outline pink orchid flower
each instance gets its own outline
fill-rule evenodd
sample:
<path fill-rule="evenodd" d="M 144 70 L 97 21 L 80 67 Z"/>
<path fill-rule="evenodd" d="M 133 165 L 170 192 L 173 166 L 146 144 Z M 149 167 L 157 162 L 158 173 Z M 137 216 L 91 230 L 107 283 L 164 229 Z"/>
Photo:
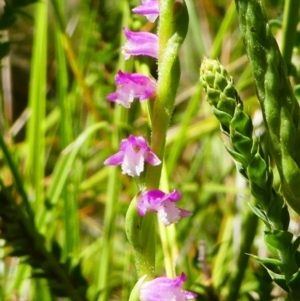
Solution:
<path fill-rule="evenodd" d="M 133 102 L 134 98 L 138 98 L 142 102 L 146 100 L 155 96 L 156 90 L 156 82 L 148 77 L 148 76 L 136 73 L 130 74 L 132 73 L 123 73 L 120 69 L 115 77 L 115 82 L 117 86 L 117 91 L 108 95 L 107 98 L 109 101 L 118 103 L 126 108 L 130 108 L 132 102 Z"/>
<path fill-rule="evenodd" d="M 156 212 L 162 223 L 167 226 L 173 223 L 177 222 L 183 217 L 188 217 L 192 215 L 192 213 L 188 211 L 176 207 L 174 203 L 181 199 L 181 193 L 175 190 L 170 193 L 165 193 L 160 190 L 150 190 L 142 193 L 138 201 L 137 208 L 140 215 L 143 216 L 149 212 Z"/>
<path fill-rule="evenodd" d="M 157 18 L 159 15 L 159 7 L 158 0 L 142 0 L 142 5 L 135 7 L 137 8 L 132 9 L 133 12 L 137 14 L 144 15 L 149 21 L 153 23 Z"/>
<path fill-rule="evenodd" d="M 129 30 L 124 27 L 123 26 L 123 31 L 127 39 L 127 41 L 123 47 L 122 48 L 122 53 L 124 56 L 126 60 L 130 58 L 130 56 L 135 56 L 144 55 L 156 58 L 158 57 L 158 36 L 152 33 L 144 32 L 134 32 Z"/>
<path fill-rule="evenodd" d="M 137 136 L 130 135 L 128 139 L 123 139 L 120 144 L 120 151 L 110 157 L 104 161 L 104 165 L 121 165 L 122 171 L 123 174 L 127 174 L 132 177 L 139 176 L 144 169 L 144 164 L 145 160 L 148 164 L 155 166 L 161 164 L 161 160 L 151 151 L 149 146 L 147 142 L 144 138 L 140 136 L 136 137 Z"/>

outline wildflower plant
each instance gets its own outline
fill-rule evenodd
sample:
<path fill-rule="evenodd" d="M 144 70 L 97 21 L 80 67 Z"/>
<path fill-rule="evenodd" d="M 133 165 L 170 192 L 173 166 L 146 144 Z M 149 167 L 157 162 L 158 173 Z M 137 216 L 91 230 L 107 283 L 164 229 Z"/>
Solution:
<path fill-rule="evenodd" d="M 299 232 L 300 196 L 299 17 L 300 1 L 227 0 L 222 1 L 172 0 L 93 1 L 23 0 L 4 0 L 0 8 L 0 56 L 1 60 L 0 91 L 0 300 L 151 301 L 223 300 L 238 301 L 300 300 L 300 239 Z"/>
<path fill-rule="evenodd" d="M 119 72 L 115 81 L 119 86 L 117 92 L 109 95 L 106 99 L 121 103 L 125 108 L 129 108 L 133 98 L 138 98 L 142 101 L 149 96 L 154 98 L 153 103 L 150 107 L 151 131 L 151 149 L 144 137 L 136 137 L 132 135 L 127 139 L 122 140 L 119 152 L 104 161 L 104 165 L 121 165 L 123 173 L 139 178 L 144 170 L 144 163 L 147 162 L 146 176 L 140 179 L 138 188 L 141 189 L 138 196 L 131 202 L 126 217 L 126 228 L 127 236 L 134 249 L 137 273 L 139 277 L 146 276 L 151 279 L 155 274 L 155 222 L 152 215 L 145 219 L 146 212 L 156 212 L 165 226 L 178 222 L 181 217 L 187 217 L 192 214 L 185 210 L 177 208 L 174 204 L 182 196 L 176 190 L 169 194 L 159 190 L 161 173 L 161 166 L 163 162 L 166 139 L 166 134 L 172 114 L 176 92 L 180 75 L 179 71 L 178 52 L 187 32 L 188 18 L 187 10 L 184 2 L 177 2 L 171 1 L 158 3 L 158 1 L 145 1 L 132 11 L 146 16 L 150 21 L 154 21 L 159 16 L 158 34 L 143 32 L 133 32 L 123 27 L 127 41 L 122 48 L 122 53 L 126 60 L 133 56 L 148 56 L 158 59 L 158 79 L 156 83 L 146 76 Z M 182 291 L 178 288 L 185 278 L 183 275 L 173 280 L 166 278 L 152 280 L 143 284 L 139 292 L 132 293 L 130 299 L 134 300 L 139 295 L 141 300 L 152 300 L 173 299 L 184 300 L 194 298 L 195 294 Z M 161 289 L 157 294 L 153 294 L 151 287 L 153 286 L 160 285 Z M 167 92 L 165 84 L 170 84 Z M 170 94 L 169 88 L 173 90 Z M 124 99 L 123 103 L 120 98 Z"/>

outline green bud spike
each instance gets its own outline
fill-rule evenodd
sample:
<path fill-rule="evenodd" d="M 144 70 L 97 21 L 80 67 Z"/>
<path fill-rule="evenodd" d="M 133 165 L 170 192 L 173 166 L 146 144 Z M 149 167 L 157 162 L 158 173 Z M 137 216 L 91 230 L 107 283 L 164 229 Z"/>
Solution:
<path fill-rule="evenodd" d="M 217 60 L 211 60 L 206 58 L 202 63 L 200 70 L 200 79 L 205 91 L 207 91 L 207 99 L 212 108 L 213 112 L 220 122 L 222 131 L 230 138 L 231 146 L 225 146 L 235 161 L 239 172 L 249 181 L 252 194 L 258 201 L 263 210 L 267 212 L 274 199 L 278 201 L 277 194 L 272 188 L 272 182 L 273 176 L 268 164 L 268 156 L 266 160 L 257 140 L 253 135 L 253 128 L 250 116 L 244 113 L 241 100 L 234 86 L 233 80 L 227 73 L 224 67 Z M 279 210 L 268 216 L 269 228 L 282 229 L 282 220 L 281 209 L 284 202 L 279 202 Z"/>
<path fill-rule="evenodd" d="M 257 139 L 253 134 L 253 128 L 250 116 L 244 113 L 241 101 L 234 87 L 232 79 L 228 76 L 225 69 L 216 61 L 205 59 L 202 64 L 200 70 L 200 79 L 207 94 L 207 98 L 209 103 L 212 107 L 213 112 L 221 123 L 221 128 L 225 134 L 230 138 L 231 145 L 225 146 L 235 161 L 238 171 L 249 181 L 251 193 L 256 199 L 258 203 L 257 207 L 250 206 L 253 211 L 265 224 L 268 230 L 265 233 L 265 240 L 268 247 L 271 251 L 279 259 L 265 259 L 256 257 L 266 268 L 274 281 L 289 293 L 288 300 L 296 301 L 299 293 L 299 289 L 296 285 L 299 281 L 300 277 L 298 273 L 300 262 L 297 261 L 298 253 L 298 238 L 293 243 L 293 234 L 287 231 L 289 222 L 289 214 L 281 195 L 276 192 L 272 187 L 273 175 L 268 163 L 269 159 L 260 147 Z M 289 155 L 281 166 L 291 169 L 284 174 L 292 175 L 295 170 L 294 162 Z M 293 141 L 289 141 L 286 136 L 286 143 L 284 151 L 287 151 L 289 143 L 292 145 Z M 288 184 L 298 185 L 291 178 Z M 287 127 L 291 126 L 291 123 L 287 122 Z M 291 131 L 295 130 L 292 126 Z"/>
<path fill-rule="evenodd" d="M 228 76 L 227 72 L 223 66 L 217 61 L 204 58 L 200 70 L 200 79 L 204 89 L 208 95 L 207 99 L 210 105 L 212 106 L 213 112 L 220 122 L 222 131 L 229 136 L 229 126 L 234 114 L 237 103 L 242 104 L 234 87 L 233 79 Z"/>
<path fill-rule="evenodd" d="M 282 190 L 285 198 L 291 207 L 300 215 L 300 201 L 299 197 L 300 193 L 300 136 L 299 105 L 293 93 L 287 74 L 285 64 L 272 33 L 260 1 L 256 0 L 235 0 L 237 8 L 241 32 L 245 43 L 246 49 L 255 80 L 258 96 L 262 109 L 266 128 L 269 135 L 269 142 L 272 156 L 277 166 L 282 182 Z"/>

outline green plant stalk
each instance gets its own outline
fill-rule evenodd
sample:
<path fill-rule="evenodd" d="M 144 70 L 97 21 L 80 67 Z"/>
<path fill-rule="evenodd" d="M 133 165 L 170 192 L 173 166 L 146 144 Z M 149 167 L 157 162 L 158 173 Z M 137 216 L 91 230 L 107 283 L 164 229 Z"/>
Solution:
<path fill-rule="evenodd" d="M 239 296 L 240 290 L 244 277 L 247 267 L 249 259 L 249 255 L 247 255 L 251 250 L 252 245 L 255 237 L 258 224 L 258 220 L 257 216 L 253 214 L 249 209 L 245 214 L 243 218 L 242 231 L 240 246 L 239 252 L 234 266 L 235 267 L 232 272 L 231 270 L 229 282 L 227 286 L 229 290 L 225 300 L 235 301 L 239 300 Z"/>
<path fill-rule="evenodd" d="M 234 219 L 232 214 L 226 213 L 222 220 L 220 230 L 218 234 L 218 242 L 217 242 L 220 246 L 214 260 L 212 268 L 211 276 L 214 287 L 218 290 L 220 290 L 219 295 L 223 295 L 222 289 L 227 287 L 224 284 L 226 281 L 228 273 L 230 261 L 233 255 L 232 241 L 233 239 L 233 221 Z"/>
<path fill-rule="evenodd" d="M 53 301 L 53 295 L 52 295 L 50 290 L 42 289 L 44 290 L 39 289 L 42 287 L 46 287 L 47 285 L 47 281 L 44 279 L 35 279 L 31 291 L 29 295 L 29 298 L 32 300 L 38 300 L 49 301 Z"/>
<path fill-rule="evenodd" d="M 78 65 L 76 54 L 70 38 L 65 31 L 65 26 L 63 18 L 60 11 L 60 3 L 56 0 L 51 0 L 57 22 L 60 28 L 64 47 L 67 57 L 69 64 L 74 75 L 77 80 L 78 84 L 81 89 L 83 94 L 83 98 L 87 108 L 91 114 L 95 117 L 96 120 L 100 120 L 99 116 L 98 111 L 93 103 L 91 90 L 90 90 L 85 81 L 84 77 L 80 68 Z"/>
<path fill-rule="evenodd" d="M 152 127 L 151 148 L 154 153 L 163 161 L 166 141 L 166 135 L 172 114 L 175 98 L 180 76 L 180 69 L 178 57 L 179 48 L 185 37 L 188 26 L 188 16 L 187 9 L 184 3 L 180 1 L 174 3 L 174 0 L 168 0 L 166 1 L 160 1 L 160 19 L 158 31 L 159 43 L 158 70 L 158 76 L 157 91 L 153 106 L 150 104 L 150 115 Z M 143 218 L 139 217 L 136 207 L 136 197 L 131 203 L 126 216 L 126 232 L 129 242 L 133 245 L 137 272 L 139 277 L 147 275 L 150 279 L 154 277 L 155 271 L 155 238 L 156 234 L 155 227 L 155 217 L 152 215 L 147 215 Z M 149 190 L 159 188 L 162 168 L 162 164 L 156 167 L 148 165 L 146 171 L 145 182 L 139 185 Z"/>
<path fill-rule="evenodd" d="M 26 132 L 26 140 L 28 147 L 28 154 L 26 164 L 26 174 L 28 179 L 32 184 L 34 191 L 35 209 L 39 211 L 39 207 L 43 206 L 44 198 L 44 189 L 43 185 L 45 160 L 45 148 L 44 125 L 45 114 L 46 94 L 46 88 L 47 82 L 46 78 L 47 56 L 47 15 L 48 11 L 47 6 L 47 0 L 35 4 L 35 32 L 33 46 L 33 51 L 31 65 L 31 70 L 29 88 L 29 103 L 30 117 Z"/>
<path fill-rule="evenodd" d="M 98 289 L 100 293 L 98 301 L 104 301 L 108 300 L 109 292 L 109 278 L 112 261 L 113 247 L 113 240 L 115 229 L 115 224 L 116 208 L 120 190 L 120 182 L 118 178 L 119 174 L 119 170 L 115 167 L 110 169 L 109 176 L 106 203 L 105 207 L 103 235 L 101 243 L 101 254 L 99 262 L 99 266 L 97 283 Z"/>
<path fill-rule="evenodd" d="M 292 54 L 296 36 L 297 30 L 297 25 L 299 21 L 299 15 L 300 1 L 294 0 L 287 0 L 285 1 L 284 10 L 282 30 L 282 40 L 281 49 L 282 55 L 288 67 L 291 63 Z"/>
<path fill-rule="evenodd" d="M 205 37 L 205 30 L 201 30 L 201 28 L 199 28 L 199 15 L 196 6 L 197 4 L 192 0 L 185 0 L 189 13 L 189 30 L 190 34 L 189 41 L 186 41 L 186 44 L 190 45 L 191 42 L 193 44 L 195 48 L 195 52 L 196 52 L 199 58 L 200 58 L 207 54 L 207 44 L 206 46 L 204 35 Z"/>
<path fill-rule="evenodd" d="M 158 28 L 159 44 L 158 71 L 157 94 L 155 99 L 151 116 L 152 124 L 151 148 L 158 156 L 163 161 L 166 139 L 166 134 L 173 111 L 174 103 L 177 89 L 180 77 L 180 66 L 178 58 L 179 49 L 186 35 L 188 27 L 188 13 L 184 2 L 171 0 L 166 1 L 160 1 L 160 20 Z M 159 188 L 162 165 L 157 166 L 148 166 L 146 174 L 146 185 L 147 189 Z"/>
<path fill-rule="evenodd" d="M 258 98 L 262 109 L 265 124 L 269 138 L 269 144 L 272 156 L 275 161 L 281 180 L 283 194 L 286 200 L 295 211 L 300 215 L 300 203 L 299 199 L 300 191 L 300 139 L 299 106 L 287 76 L 286 68 L 285 64 L 267 21 L 264 11 L 260 2 L 256 0 L 235 0 L 238 13 L 240 28 L 245 44 L 247 53 L 252 69 L 256 85 Z"/>
<path fill-rule="evenodd" d="M 102 240 L 101 251 L 101 255 L 98 274 L 97 284 L 98 290 L 102 291 L 99 296 L 98 301 L 104 301 L 108 300 L 109 293 L 108 288 L 109 278 L 112 261 L 113 247 L 113 240 L 115 229 L 115 221 L 118 207 L 118 203 L 121 187 L 119 171 L 118 167 L 111 167 L 109 173 L 108 180 L 108 184 L 106 194 L 106 200 L 104 216 L 103 236 Z M 119 106 L 115 108 L 114 115 L 114 121 L 116 122 L 122 120 L 122 121 L 127 119 L 127 112 L 124 108 Z M 114 131 L 112 137 L 112 144 L 116 150 L 118 148 L 120 139 L 118 131 Z"/>
<path fill-rule="evenodd" d="M 189 100 L 187 109 L 180 124 L 180 128 L 172 145 L 172 150 L 168 155 L 166 164 L 168 169 L 168 174 L 172 174 L 175 167 L 178 161 L 178 157 L 179 157 L 183 148 L 185 147 L 186 143 L 186 139 L 187 131 L 193 117 L 197 111 L 197 109 L 199 105 L 199 98 L 202 91 L 202 88 L 199 84 L 196 91 L 194 94 L 190 100 Z"/>
<path fill-rule="evenodd" d="M 61 27 L 56 23 L 55 32 L 55 52 L 57 64 L 57 79 L 56 83 L 57 91 L 57 97 L 59 105 L 60 117 L 60 125 L 59 129 L 60 135 L 60 143 L 61 149 L 63 149 L 72 142 L 73 135 L 72 131 L 72 127 L 69 126 L 72 124 L 72 118 L 71 114 L 73 110 L 68 98 L 68 86 L 69 82 L 68 75 L 68 70 L 65 52 L 64 53 L 64 48 L 63 41 L 61 33 Z M 64 3 L 63 0 L 58 7 L 60 16 L 62 14 Z"/>
<path fill-rule="evenodd" d="M 234 5 L 234 1 L 232 1 L 223 19 L 220 27 L 214 39 L 212 47 L 210 53 L 210 57 L 213 58 L 217 58 L 220 56 L 222 48 L 224 41 L 224 37 L 228 32 L 230 27 L 234 21 L 236 12 Z"/>

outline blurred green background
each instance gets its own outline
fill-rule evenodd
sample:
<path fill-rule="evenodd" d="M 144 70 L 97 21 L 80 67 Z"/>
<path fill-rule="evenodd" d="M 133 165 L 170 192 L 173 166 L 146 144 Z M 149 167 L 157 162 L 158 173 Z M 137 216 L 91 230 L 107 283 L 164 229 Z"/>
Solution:
<path fill-rule="evenodd" d="M 136 280 L 132 250 L 125 236 L 124 221 L 128 205 L 138 190 L 134 180 L 121 174 L 120 168 L 103 167 L 103 161 L 118 149 L 119 141 L 131 134 L 148 136 L 150 132 L 146 105 L 136 101 L 129 111 L 106 101 L 105 96 L 115 90 L 114 77 L 118 70 L 150 73 L 156 79 L 156 61 L 145 57 L 137 57 L 126 62 L 120 52 L 125 40 L 121 29 L 124 25 L 132 30 L 155 31 L 155 26 L 142 17 L 131 13 L 132 8 L 139 5 L 139 1 L 84 0 L 51 0 L 19 7 L 13 1 L 8 3 L 15 9 L 16 21 L 1 30 L 1 42 L 10 41 L 10 53 L 2 59 L 0 129 L 18 170 L 35 216 L 35 222 L 40 232 L 45 234 L 49 242 L 54 239 L 61 245 L 64 259 L 69 258 L 75 262 L 82 260 L 83 273 L 89 283 L 88 296 L 90 300 L 127 300 Z M 179 206 L 193 212 L 193 216 L 171 227 L 167 238 L 159 232 L 163 245 L 169 247 L 170 251 L 162 251 L 160 238 L 157 242 L 157 276 L 165 275 L 164 258 L 170 259 L 175 266 L 177 273 L 185 272 L 188 277 L 186 288 L 199 294 L 198 300 L 225 300 L 230 290 L 238 289 L 238 300 L 281 300 L 282 292 L 272 286 L 268 275 L 255 261 L 244 255 L 244 268 L 236 263 L 241 253 L 267 254 L 263 241 L 263 226 L 257 222 L 248 205 L 252 200 L 246 182 L 236 173 L 235 166 L 225 149 L 218 123 L 206 101 L 199 82 L 199 67 L 204 56 L 219 59 L 233 78 L 244 103 L 245 111 L 252 116 L 257 136 L 264 138 L 264 130 L 252 76 L 239 31 L 234 2 L 225 0 L 186 0 L 190 16 L 189 31 L 180 53 L 181 79 L 172 120 L 168 133 L 164 177 L 170 188 L 179 190 L 184 194 Z M 31 269 L 17 257 L 3 257 L 10 251 L 9 246 L 0 249 L 0 300 L 56 300 L 45 281 L 31 278 Z M 264 1 L 274 32 L 280 46 L 284 1 Z M 291 70 L 293 86 L 299 83 L 299 37 L 297 37 Z M 0 151 L 0 178 L 7 187 L 14 183 L 9 167 Z M 232 281 L 242 270 L 240 286 L 232 288 Z M 292 223 L 295 232 L 299 230 L 299 221 L 295 218 Z M 249 246 L 243 245 L 245 235 L 250 235 Z"/>

